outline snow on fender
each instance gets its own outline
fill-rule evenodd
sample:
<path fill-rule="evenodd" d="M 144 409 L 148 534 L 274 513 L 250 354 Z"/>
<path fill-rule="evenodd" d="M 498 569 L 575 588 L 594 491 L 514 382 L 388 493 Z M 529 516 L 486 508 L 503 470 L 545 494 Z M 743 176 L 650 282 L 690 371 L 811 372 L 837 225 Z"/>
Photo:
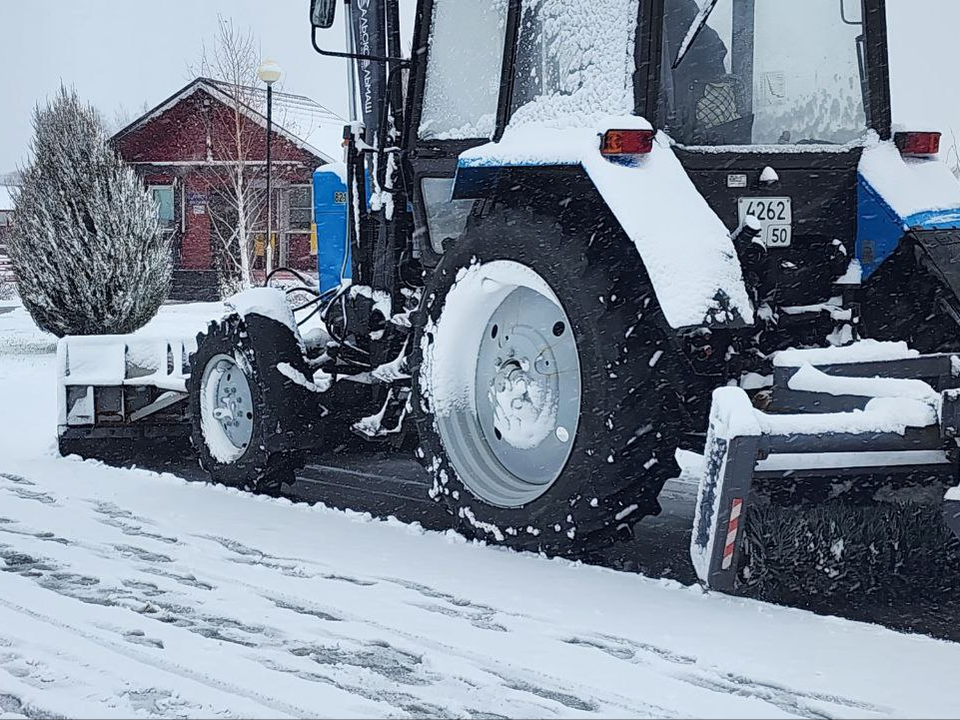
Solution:
<path fill-rule="evenodd" d="M 595 128 L 556 129 L 533 124 L 508 128 L 500 142 L 487 144 L 464 152 L 459 158 L 454 197 L 470 197 L 470 184 L 484 169 L 581 165 L 637 250 L 649 275 L 667 322 L 674 328 L 741 323 L 752 324 L 754 315 L 730 232 L 696 188 L 670 147 L 670 139 L 662 133 L 658 134 L 651 153 L 624 165 L 604 158 L 599 151 L 599 137 L 605 129 L 653 129 L 646 120 L 633 116 L 606 119 Z"/>
<path fill-rule="evenodd" d="M 225 304 L 243 318 L 251 314 L 256 314 L 271 319 L 288 327 L 295 336 L 300 340 L 300 335 L 293 311 L 286 299 L 285 293 L 280 289 L 269 287 L 247 289 L 230 297 Z"/>

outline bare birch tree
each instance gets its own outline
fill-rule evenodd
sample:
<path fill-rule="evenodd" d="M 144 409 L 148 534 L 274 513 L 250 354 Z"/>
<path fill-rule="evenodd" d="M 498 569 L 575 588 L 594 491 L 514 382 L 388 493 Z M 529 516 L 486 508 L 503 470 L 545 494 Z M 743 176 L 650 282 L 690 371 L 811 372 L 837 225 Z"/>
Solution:
<path fill-rule="evenodd" d="M 204 46 L 199 64 L 191 69 L 194 74 L 218 81 L 217 87 L 229 99 L 226 108 L 215 103 L 207 118 L 207 162 L 205 178 L 209 195 L 217 197 L 218 202 L 210 202 L 211 230 L 226 266 L 225 286 L 228 291 L 251 286 L 255 253 L 255 226 L 261 222 L 265 213 L 266 197 L 263 188 L 266 170 L 260 159 L 264 142 L 264 130 L 247 116 L 250 110 L 258 111 L 260 102 L 257 73 L 260 62 L 259 48 L 251 29 L 238 29 L 232 19 L 219 16 L 218 30 L 212 47 Z"/>
<path fill-rule="evenodd" d="M 946 155 L 946 161 L 956 177 L 960 180 L 960 147 L 957 136 L 952 127 L 950 131 L 952 141 L 952 145 Z"/>

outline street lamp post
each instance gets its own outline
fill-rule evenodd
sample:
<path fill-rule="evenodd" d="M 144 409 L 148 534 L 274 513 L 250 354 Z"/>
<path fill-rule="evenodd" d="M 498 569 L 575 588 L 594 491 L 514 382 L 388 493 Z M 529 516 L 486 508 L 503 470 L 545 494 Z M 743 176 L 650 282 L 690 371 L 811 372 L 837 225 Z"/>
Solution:
<path fill-rule="evenodd" d="M 272 272 L 273 258 L 272 235 L 271 157 L 272 143 L 272 85 L 281 77 L 281 71 L 279 65 L 273 61 L 268 59 L 258 68 L 258 78 L 267 85 L 266 167 L 267 221 L 266 226 L 267 230 L 265 248 L 265 268 L 267 277 Z"/>

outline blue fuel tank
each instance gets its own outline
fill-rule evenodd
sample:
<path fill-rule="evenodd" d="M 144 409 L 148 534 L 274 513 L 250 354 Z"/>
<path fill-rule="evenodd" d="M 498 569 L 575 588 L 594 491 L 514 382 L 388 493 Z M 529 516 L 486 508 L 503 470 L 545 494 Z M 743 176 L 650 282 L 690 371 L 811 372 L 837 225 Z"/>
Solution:
<path fill-rule="evenodd" d="M 314 234 L 319 276 L 319 289 L 322 294 L 340 285 L 342 281 L 351 278 L 351 261 L 347 230 L 348 216 L 346 174 L 346 166 L 342 163 L 332 163 L 316 169 L 313 178 L 314 216 L 315 226 Z"/>

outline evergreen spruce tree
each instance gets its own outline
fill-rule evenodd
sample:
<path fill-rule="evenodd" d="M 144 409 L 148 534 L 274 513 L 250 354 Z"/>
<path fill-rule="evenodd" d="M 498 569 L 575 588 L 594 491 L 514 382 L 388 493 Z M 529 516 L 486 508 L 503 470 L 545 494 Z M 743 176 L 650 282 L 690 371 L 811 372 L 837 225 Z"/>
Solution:
<path fill-rule="evenodd" d="M 62 87 L 53 101 L 35 109 L 33 119 L 32 161 L 23 172 L 22 188 L 14 197 L 14 231 L 7 245 L 24 305 L 40 327 L 56 335 L 129 334 L 146 324 L 157 312 L 167 293 L 171 273 L 169 240 L 160 229 L 156 205 L 138 177 L 110 146 L 100 117 L 93 107 L 83 104 L 75 92 Z"/>

